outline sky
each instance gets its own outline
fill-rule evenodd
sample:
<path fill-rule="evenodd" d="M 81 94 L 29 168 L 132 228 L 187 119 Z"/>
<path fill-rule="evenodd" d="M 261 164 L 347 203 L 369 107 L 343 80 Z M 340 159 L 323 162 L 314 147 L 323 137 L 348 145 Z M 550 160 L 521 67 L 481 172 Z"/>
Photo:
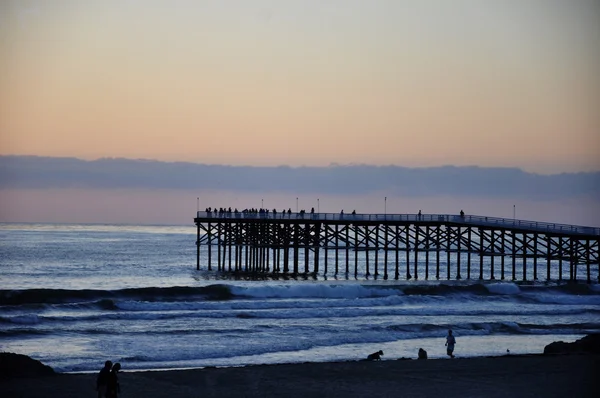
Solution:
<path fill-rule="evenodd" d="M 109 1 L 76 0 L 0 1 L 0 155 L 70 156 L 90 160 L 108 156 L 217 164 L 275 166 L 358 164 L 415 166 L 462 165 L 517 167 L 541 174 L 600 170 L 600 2 L 592 0 L 437 0 L 321 0 Z"/>
<path fill-rule="evenodd" d="M 227 165 L 264 166 L 395 165 L 409 167 L 457 166 L 514 167 L 540 174 L 600 171 L 600 3 L 595 0 L 285 0 L 52 0 L 1 0 L 0 5 L 0 155 L 29 155 L 85 159 L 120 158 Z M 553 201 L 522 198 L 480 198 L 435 196 L 395 197 L 387 191 L 328 196 L 323 193 L 243 192 L 224 181 L 221 190 L 67 189 L 0 189 L 0 221 L 147 223 L 190 223 L 196 207 L 219 206 L 258 207 L 265 199 L 265 207 L 293 208 L 299 196 L 301 208 L 314 206 L 319 197 L 322 211 L 337 212 L 341 208 L 380 213 L 384 197 L 390 212 L 454 213 L 463 207 L 468 214 L 510 217 L 516 207 L 518 218 L 600 226 L 600 197 L 574 197 Z"/>
<path fill-rule="evenodd" d="M 241 193 L 237 191 L 223 191 L 124 189 L 109 190 L 69 188 L 60 189 L 0 190 L 0 222 L 27 223 L 74 223 L 180 225 L 190 226 L 190 233 L 195 234 L 193 219 L 197 209 L 203 210 L 207 207 L 230 206 L 240 209 L 254 207 L 276 208 L 280 211 L 288 208 L 295 213 L 297 197 L 299 209 L 309 210 L 313 207 L 321 213 L 339 213 L 342 208 L 347 214 L 354 210 L 360 213 L 383 214 L 416 214 L 420 210 L 425 214 L 458 214 L 462 208 L 466 214 L 513 219 L 513 213 L 516 219 L 554 223 L 600 227 L 600 209 L 596 198 L 578 198 L 541 201 L 523 199 L 460 197 L 446 195 L 422 197 L 408 197 L 386 196 L 385 192 L 345 195 L 319 194 L 293 194 L 276 192 L 260 193 Z"/>

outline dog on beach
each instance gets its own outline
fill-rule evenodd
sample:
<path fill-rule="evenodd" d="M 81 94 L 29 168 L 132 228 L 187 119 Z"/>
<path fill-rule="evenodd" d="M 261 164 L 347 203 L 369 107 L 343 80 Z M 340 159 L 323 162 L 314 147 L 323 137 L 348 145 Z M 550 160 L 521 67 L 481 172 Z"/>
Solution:
<path fill-rule="evenodd" d="M 368 355 L 366 359 L 370 361 L 381 360 L 381 356 L 385 354 L 383 352 L 382 350 L 378 350 L 380 351 Z"/>

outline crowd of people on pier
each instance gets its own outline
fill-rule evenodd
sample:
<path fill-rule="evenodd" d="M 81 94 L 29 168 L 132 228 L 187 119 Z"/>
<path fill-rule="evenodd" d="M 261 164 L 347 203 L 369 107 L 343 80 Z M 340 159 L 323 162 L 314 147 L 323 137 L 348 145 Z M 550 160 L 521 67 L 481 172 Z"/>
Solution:
<path fill-rule="evenodd" d="M 213 216 L 226 217 L 239 217 L 250 218 L 263 217 L 268 218 L 270 214 L 276 219 L 279 214 L 281 219 L 287 217 L 291 218 L 292 212 L 291 208 L 285 209 L 279 212 L 274 208 L 271 210 L 262 208 L 258 209 L 254 208 L 246 208 L 240 211 L 236 208 L 232 210 L 232 207 L 226 208 L 222 207 L 218 208 L 207 207 L 205 211 L 209 217 Z M 302 209 L 295 212 L 297 218 L 305 218 L 306 210 Z M 310 211 L 310 218 L 315 218 L 315 210 L 313 206 Z M 422 212 L 420 209 L 417 214 L 417 219 L 422 219 Z M 465 217 L 465 212 L 461 209 L 459 214 L 461 218 Z M 343 218 L 345 214 L 343 209 L 339 212 L 340 218 Z M 357 216 L 356 210 L 353 210 L 350 215 Z"/>
<path fill-rule="evenodd" d="M 279 212 L 275 208 L 271 210 L 267 209 L 246 208 L 240 211 L 236 208 L 232 210 L 232 208 L 222 208 L 224 207 L 216 208 L 209 207 L 205 209 L 208 217 L 237 217 L 250 218 L 263 217 L 267 218 L 271 214 L 273 218 L 277 218 L 278 214 L 282 218 L 288 217 L 291 218 L 292 214 L 291 208 L 285 209 Z M 305 209 L 300 210 L 295 212 L 297 218 L 305 218 L 307 213 Z M 310 218 L 314 218 L 318 215 L 313 207 L 309 210 Z M 341 210 L 340 217 L 344 217 L 344 210 Z M 356 210 L 353 210 L 351 215 L 356 216 Z"/>
<path fill-rule="evenodd" d="M 292 212 L 291 208 L 284 209 L 279 212 L 275 208 L 271 210 L 267 209 L 246 208 L 240 211 L 236 208 L 232 210 L 232 208 L 215 208 L 209 207 L 205 209 L 207 216 L 230 217 L 248 217 L 252 218 L 261 217 L 268 217 L 271 215 L 276 218 L 279 214 L 282 219 L 287 216 L 291 218 Z M 304 218 L 307 213 L 305 209 L 294 212 L 299 218 Z M 310 215 L 314 218 L 315 214 L 314 206 L 310 211 Z"/>

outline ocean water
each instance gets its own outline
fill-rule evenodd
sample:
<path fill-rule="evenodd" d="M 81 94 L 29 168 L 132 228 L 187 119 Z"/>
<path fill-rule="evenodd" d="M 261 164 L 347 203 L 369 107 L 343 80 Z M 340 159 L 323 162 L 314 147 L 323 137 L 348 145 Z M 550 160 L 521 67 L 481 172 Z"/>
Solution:
<path fill-rule="evenodd" d="M 445 358 L 445 334 L 452 327 L 457 341 L 455 354 L 460 357 L 531 353 L 541 353 L 545 345 L 556 340 L 573 341 L 587 334 L 600 332 L 600 288 L 599 284 L 519 283 L 494 281 L 392 280 L 325 275 L 254 279 L 249 277 L 196 269 L 195 226 L 141 226 L 0 224 L 0 350 L 29 355 L 63 372 L 96 372 L 107 359 L 121 362 L 125 370 L 166 369 L 212 366 L 240 366 L 252 364 L 356 360 L 381 349 L 386 361 L 403 357 L 416 358 L 418 349 L 423 347 L 431 358 Z"/>

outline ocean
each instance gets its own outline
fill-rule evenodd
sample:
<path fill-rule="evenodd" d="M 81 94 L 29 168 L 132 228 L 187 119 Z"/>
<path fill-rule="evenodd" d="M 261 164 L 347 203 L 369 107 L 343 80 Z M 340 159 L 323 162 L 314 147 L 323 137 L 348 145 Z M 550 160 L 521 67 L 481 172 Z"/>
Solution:
<path fill-rule="evenodd" d="M 514 283 L 506 281 L 389 280 L 329 274 L 258 278 L 196 269 L 196 228 L 191 224 L 183 226 L 79 225 L 51 224 L 0 224 L 0 351 L 29 355 L 62 372 L 97 372 L 106 359 L 121 363 L 124 370 L 174 369 L 216 366 L 358 360 L 380 349 L 384 351 L 383 359 L 416 358 L 418 349 L 425 348 L 430 358 L 446 358 L 444 343 L 448 328 L 455 332 L 457 357 L 517 354 L 542 353 L 545 345 L 557 340 L 573 341 L 587 334 L 600 332 L 600 288 L 599 284 L 543 282 Z"/>

